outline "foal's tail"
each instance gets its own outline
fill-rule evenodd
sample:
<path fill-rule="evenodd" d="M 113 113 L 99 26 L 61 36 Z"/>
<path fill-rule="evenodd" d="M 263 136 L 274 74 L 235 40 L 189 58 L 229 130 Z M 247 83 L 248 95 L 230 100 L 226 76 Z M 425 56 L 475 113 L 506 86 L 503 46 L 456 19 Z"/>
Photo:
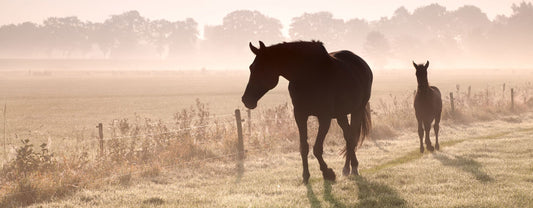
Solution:
<path fill-rule="evenodd" d="M 371 116 L 371 114 L 370 105 L 368 101 L 364 109 L 363 110 L 363 117 L 361 123 L 361 129 L 360 134 L 359 141 L 357 141 L 356 150 L 360 147 L 367 136 L 369 135 L 371 127 L 372 127 Z"/>

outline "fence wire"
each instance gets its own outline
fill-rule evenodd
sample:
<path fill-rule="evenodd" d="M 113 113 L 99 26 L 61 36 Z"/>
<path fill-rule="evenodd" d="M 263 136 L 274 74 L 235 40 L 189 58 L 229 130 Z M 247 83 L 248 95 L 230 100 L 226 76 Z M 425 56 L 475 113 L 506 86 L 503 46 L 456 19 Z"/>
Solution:
<path fill-rule="evenodd" d="M 161 135 L 170 134 L 202 128 L 206 128 L 223 125 L 235 122 L 235 120 L 230 120 L 228 121 L 218 122 L 213 124 L 194 126 L 178 129 L 171 130 L 163 132 L 144 134 L 109 137 L 105 137 L 103 141 L 131 139 L 136 138 L 156 137 Z M 165 172 L 171 172 L 170 168 L 183 165 L 187 165 L 225 158 L 234 157 L 238 156 L 238 150 L 234 153 L 233 153 L 198 159 L 186 161 L 182 161 L 175 164 L 169 164 L 159 167 Z M 115 174 L 93 179 L 103 182 L 108 181 L 128 175 L 137 175 L 147 171 L 139 169 L 134 171 L 128 171 L 124 174 Z M 254 153 L 259 154 L 268 153 L 279 147 L 271 145 L 268 147 L 262 147 L 246 148 L 244 153 Z M 528 91 L 521 91 L 515 90 L 515 101 L 520 96 L 524 101 L 529 98 Z M 278 122 L 282 121 L 295 120 L 292 118 L 261 118 L 260 121 L 265 122 L 273 121 Z M 36 191 L 25 191 L 23 192 L 18 192 L 8 193 L 1 197 L 4 199 L 17 195 L 31 193 Z M 205 117 L 209 119 L 226 118 L 234 116 L 236 114 L 223 114 L 221 115 L 216 115 Z M 87 140 L 77 144 L 83 144 L 87 142 L 99 142 L 99 138 L 95 139 Z M 63 184 L 63 187 L 78 187 L 78 184 Z M 177 123 L 173 121 L 163 122 L 163 124 L 171 124 L 176 125 Z M 201 120 L 204 118 L 195 118 L 188 120 L 189 122 Z M 459 94 L 461 100 L 465 100 L 465 95 Z M 15 144 L 11 142 L 5 144 L 13 147 Z M 40 190 L 54 190 L 54 188 L 48 188 Z M 504 100 L 505 94 L 502 92 L 502 101 Z M 248 118 L 243 115 L 244 120 Z M 488 87 L 486 91 L 488 97 Z M 471 96 L 476 96 L 474 92 Z M 243 127 L 248 126 L 243 123 Z M 470 95 L 466 98 L 469 99 Z"/>
<path fill-rule="evenodd" d="M 170 164 L 158 167 L 164 172 L 170 172 L 169 168 L 179 166 L 188 165 L 196 163 L 201 163 L 213 160 L 238 156 L 238 152 L 232 153 L 199 159 L 179 162 L 176 164 Z M 129 175 L 131 176 L 140 174 L 147 171 L 145 170 L 138 170 L 134 171 L 126 171 L 126 173 L 120 174 L 116 174 L 108 176 L 97 178 L 92 179 L 101 181 L 99 182 L 104 182 L 108 181 Z M 250 152 L 259 153 L 268 153 L 275 149 L 274 145 L 266 148 L 262 147 L 257 147 L 245 149 L 245 154 Z M 1 197 L 5 199 L 17 195 L 26 194 L 36 192 L 36 190 L 33 191 L 28 191 L 8 193 Z M 71 183 L 73 184 L 63 184 L 62 187 L 73 187 L 77 188 L 78 184 Z M 48 191 L 53 190 L 58 188 L 47 188 L 43 189 L 40 189 L 40 191 Z M 244 163 L 244 160 L 240 162 Z"/>

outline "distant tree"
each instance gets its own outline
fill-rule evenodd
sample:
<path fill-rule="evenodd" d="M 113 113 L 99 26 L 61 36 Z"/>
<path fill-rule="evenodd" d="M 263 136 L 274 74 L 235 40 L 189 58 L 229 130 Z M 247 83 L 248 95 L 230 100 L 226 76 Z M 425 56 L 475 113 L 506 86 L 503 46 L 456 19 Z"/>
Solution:
<path fill-rule="evenodd" d="M 156 20 L 149 23 L 149 29 L 150 38 L 152 43 L 155 47 L 158 53 L 161 58 L 165 53 L 172 57 L 176 57 L 188 52 L 189 53 L 195 50 L 195 45 L 198 40 L 198 34 L 199 34 L 197 24 L 193 19 L 189 18 L 184 21 L 180 21 L 172 22 L 165 20 Z"/>
<path fill-rule="evenodd" d="M 488 38 L 492 47 L 491 50 L 499 54 L 497 60 L 503 61 L 502 65 L 510 63 L 520 64 L 523 66 L 530 66 L 533 62 L 531 59 L 531 47 L 533 44 L 533 22 L 533 7 L 532 3 L 523 2 L 519 5 L 513 4 L 512 7 L 513 12 L 509 17 L 501 16 L 497 17 L 489 33 Z"/>
<path fill-rule="evenodd" d="M 93 35 L 92 39 L 95 40 L 102 51 L 106 56 L 114 58 L 124 58 L 131 57 L 143 52 L 141 45 L 142 46 L 147 44 L 149 40 L 148 31 L 148 20 L 140 15 L 138 11 L 130 11 L 119 15 L 113 15 L 103 23 L 94 25 Z"/>
<path fill-rule="evenodd" d="M 376 23 L 376 29 L 386 34 L 391 37 L 408 36 L 418 36 L 415 31 L 419 31 L 421 23 L 414 19 L 413 17 L 405 7 L 401 7 L 396 9 L 393 15 L 390 19 L 386 18 L 382 18 L 381 20 Z"/>
<path fill-rule="evenodd" d="M 11 58 L 16 58 L 33 57 L 37 54 L 41 52 L 43 47 L 44 42 L 44 36 L 42 32 L 42 29 L 35 24 L 30 22 L 25 22 L 17 25 L 13 24 L 0 27 L 0 52 L 4 57 Z"/>
<path fill-rule="evenodd" d="M 386 38 L 381 32 L 375 31 L 373 31 L 368 34 L 364 47 L 366 52 L 374 67 L 381 69 L 387 64 L 387 58 L 390 54 L 391 50 L 389 41 Z"/>
<path fill-rule="evenodd" d="M 420 7 L 414 10 L 411 18 L 411 22 L 415 27 L 418 38 L 425 40 L 431 39 L 440 36 L 448 30 L 450 24 L 450 20 L 446 8 L 438 4 L 431 4 L 424 7 Z"/>
<path fill-rule="evenodd" d="M 43 30 L 45 34 L 47 51 L 50 53 L 54 51 L 58 51 L 61 52 L 63 57 L 69 57 L 70 54 L 75 51 L 79 51 L 85 53 L 91 49 L 91 45 L 88 39 L 88 33 L 87 29 L 86 24 L 82 22 L 76 17 L 66 17 L 62 18 L 52 17 L 47 19 L 43 23 Z"/>
<path fill-rule="evenodd" d="M 533 26 L 533 5 L 531 2 L 525 3 L 527 2 L 523 2 L 519 5 L 513 4 L 512 6 L 513 14 L 509 18 L 507 23 L 509 27 L 508 31 L 520 37 L 523 41 L 529 40 L 529 41 L 533 40 Z"/>
<path fill-rule="evenodd" d="M 335 19 L 331 13 L 327 12 L 320 12 L 316 13 L 305 13 L 301 16 L 293 18 L 290 26 L 289 31 L 290 39 L 295 40 L 319 40 L 325 43 L 326 47 L 329 49 L 333 48 L 337 49 L 343 47 L 340 45 L 344 42 L 344 38 L 346 34 L 346 28 L 342 19 Z M 352 22 L 353 24 L 357 24 L 357 22 Z M 355 28 L 351 28 L 352 30 Z"/>
<path fill-rule="evenodd" d="M 363 19 L 352 19 L 345 22 L 345 29 L 346 31 L 343 38 L 341 39 L 344 39 L 343 45 L 344 44 L 343 48 L 350 49 L 356 51 L 362 51 L 363 49 L 363 44 L 365 43 L 367 35 L 371 31 L 371 27 L 367 21 Z"/>
<path fill-rule="evenodd" d="M 257 11 L 239 10 L 230 13 L 224 17 L 222 25 L 208 26 L 204 27 L 204 40 L 202 46 L 202 52 L 211 57 L 204 63 L 208 64 L 225 65 L 229 67 L 239 66 L 248 61 L 244 61 L 245 57 L 250 57 L 251 52 L 249 51 L 248 42 L 257 43 L 260 39 L 267 44 L 272 44 L 277 43 L 283 40 L 281 30 L 282 26 L 281 22 L 277 19 L 266 16 Z"/>
<path fill-rule="evenodd" d="M 257 42 L 259 39 L 266 43 L 276 43 L 283 40 L 281 32 L 282 25 L 279 20 L 264 15 L 257 11 L 239 10 L 230 13 L 224 17 L 222 25 L 212 26 L 206 26 L 204 32 L 204 36 L 207 42 L 217 47 L 225 47 L 231 50 L 248 50 L 247 42 Z"/>
<path fill-rule="evenodd" d="M 191 18 L 189 18 L 184 21 L 178 21 L 173 23 L 174 27 L 174 32 L 169 36 L 170 42 L 169 48 L 171 56 L 181 55 L 184 53 L 189 53 L 193 50 L 196 50 L 195 45 L 197 44 L 199 32 L 198 29 L 198 25 L 196 21 Z"/>
<path fill-rule="evenodd" d="M 486 14 L 480 10 L 477 6 L 466 5 L 461 7 L 454 11 L 450 12 L 452 22 L 451 27 L 452 25 L 452 30 L 459 34 L 481 29 L 485 30 L 491 23 Z"/>

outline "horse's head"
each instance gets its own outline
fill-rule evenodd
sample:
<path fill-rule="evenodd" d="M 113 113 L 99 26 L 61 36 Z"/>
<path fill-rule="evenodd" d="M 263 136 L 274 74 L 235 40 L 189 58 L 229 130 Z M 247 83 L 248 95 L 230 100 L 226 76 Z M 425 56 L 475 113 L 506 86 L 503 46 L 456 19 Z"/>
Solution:
<path fill-rule="evenodd" d="M 416 74 L 417 80 L 419 84 L 423 84 L 426 83 L 427 85 L 427 70 L 429 65 L 429 61 L 428 61 L 424 64 L 417 65 L 413 60 L 413 64 L 416 70 Z"/>
<path fill-rule="evenodd" d="M 259 41 L 261 47 L 257 48 L 250 43 L 249 46 L 251 50 L 256 56 L 253 62 L 250 66 L 250 75 L 248 83 L 245 91 L 242 97 L 242 101 L 247 108 L 254 109 L 257 105 L 258 100 L 267 92 L 272 89 L 278 84 L 279 78 L 279 74 L 276 70 L 270 57 L 266 52 L 266 48 L 263 42 Z"/>

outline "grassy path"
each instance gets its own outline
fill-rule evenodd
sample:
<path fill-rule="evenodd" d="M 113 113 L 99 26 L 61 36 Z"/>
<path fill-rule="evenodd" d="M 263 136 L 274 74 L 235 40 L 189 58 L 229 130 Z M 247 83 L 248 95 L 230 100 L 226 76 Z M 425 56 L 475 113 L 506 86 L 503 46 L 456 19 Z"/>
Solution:
<path fill-rule="evenodd" d="M 449 128 L 442 135 L 441 152 L 419 154 L 417 141 L 413 132 L 395 140 L 387 141 L 368 142 L 358 153 L 362 176 L 358 177 L 345 177 L 339 176 L 336 182 L 323 181 L 315 159 L 311 155 L 310 166 L 311 178 L 308 186 L 301 183 L 301 162 L 298 152 L 282 154 L 267 153 L 249 156 L 245 164 L 245 171 L 235 174 L 235 165 L 222 163 L 205 163 L 193 168 L 182 168 L 166 171 L 158 176 L 150 178 L 136 178 L 127 186 L 113 185 L 100 190 L 84 190 L 64 200 L 34 205 L 36 207 L 207 207 L 529 207 L 533 206 L 533 120 L 530 116 L 518 123 L 499 121 L 475 124 L 463 127 Z M 325 161 L 340 175 L 343 164 L 343 160 L 334 149 L 326 150 Z"/>

